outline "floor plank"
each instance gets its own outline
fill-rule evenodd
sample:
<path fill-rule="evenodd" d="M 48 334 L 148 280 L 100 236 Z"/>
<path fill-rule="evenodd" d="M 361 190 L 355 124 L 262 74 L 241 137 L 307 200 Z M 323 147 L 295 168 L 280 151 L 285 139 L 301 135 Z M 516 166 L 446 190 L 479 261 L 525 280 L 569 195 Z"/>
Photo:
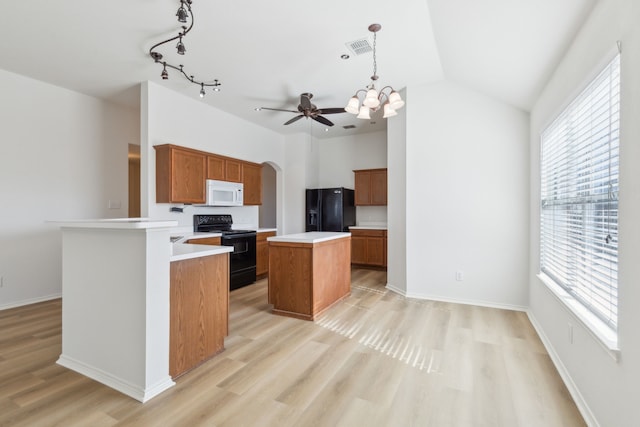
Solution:
<path fill-rule="evenodd" d="M 177 379 L 177 385 L 144 405 L 107 387 L 55 364 L 61 350 L 61 300 L 0 311 L 0 426 L 297 426 L 564 426 L 585 426 L 584 422 L 526 315 L 520 312 L 405 298 L 386 290 L 386 272 L 354 268 L 351 295 L 311 322 L 272 315 L 267 300 L 267 280 L 231 292 L 229 333 L 223 353 Z"/>

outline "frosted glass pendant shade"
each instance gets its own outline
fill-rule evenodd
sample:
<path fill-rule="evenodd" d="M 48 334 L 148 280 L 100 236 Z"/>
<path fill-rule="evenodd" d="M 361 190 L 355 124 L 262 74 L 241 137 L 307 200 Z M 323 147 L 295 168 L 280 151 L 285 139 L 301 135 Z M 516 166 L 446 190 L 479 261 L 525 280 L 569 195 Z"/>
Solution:
<path fill-rule="evenodd" d="M 352 114 L 358 114 L 359 112 L 359 100 L 358 98 L 354 96 L 349 101 L 346 107 L 345 106 L 345 111 Z"/>
<path fill-rule="evenodd" d="M 402 108 L 405 104 L 405 103 L 402 99 L 399 93 L 393 90 L 389 96 L 389 101 L 390 107 L 394 110 L 396 110 Z"/>
<path fill-rule="evenodd" d="M 383 118 L 385 118 L 392 117 L 397 115 L 397 112 L 391 107 L 389 103 L 386 103 L 384 106 L 384 113 Z"/>
<path fill-rule="evenodd" d="M 363 102 L 363 105 L 373 109 L 377 108 L 380 104 L 380 102 L 378 98 L 378 94 L 376 90 L 372 88 L 368 90 L 365 98 Z"/>
<path fill-rule="evenodd" d="M 357 118 L 362 119 L 370 119 L 370 109 L 366 106 L 363 105 L 360 109 Z"/>

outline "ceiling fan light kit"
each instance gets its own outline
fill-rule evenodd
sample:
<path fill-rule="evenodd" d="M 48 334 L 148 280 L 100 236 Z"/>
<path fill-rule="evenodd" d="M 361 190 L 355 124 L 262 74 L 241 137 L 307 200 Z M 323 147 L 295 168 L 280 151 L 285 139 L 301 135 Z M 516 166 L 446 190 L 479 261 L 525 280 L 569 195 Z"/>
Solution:
<path fill-rule="evenodd" d="M 163 68 L 161 73 L 161 77 L 164 81 L 169 79 L 169 75 L 167 68 L 175 70 L 181 73 L 188 81 L 201 87 L 199 94 L 202 99 L 205 95 L 205 87 L 212 87 L 215 92 L 220 91 L 221 83 L 215 78 L 212 83 L 208 83 L 196 80 L 194 76 L 186 73 L 182 64 L 175 66 L 163 60 L 163 55 L 155 50 L 157 48 L 165 44 L 178 40 L 176 47 L 178 55 L 185 55 L 186 49 L 183 39 L 191 30 L 194 24 L 194 15 L 191 7 L 193 0 L 180 0 L 180 5 L 176 13 L 178 22 L 182 23 L 186 23 L 190 21 L 190 25 L 181 27 L 182 31 L 176 36 L 160 42 L 152 46 L 149 51 L 150 57 L 157 63 L 161 64 Z"/>
<path fill-rule="evenodd" d="M 378 79 L 377 72 L 376 44 L 377 32 L 381 29 L 381 25 L 374 23 L 369 26 L 368 30 L 373 33 L 374 37 L 373 46 L 373 73 L 370 84 L 363 89 L 359 89 L 349 100 L 347 105 L 345 111 L 352 114 L 357 114 L 357 118 L 364 119 L 370 119 L 370 113 L 378 111 L 382 107 L 384 112 L 383 119 L 397 115 L 397 110 L 403 107 L 405 103 L 402 99 L 399 93 L 390 86 L 385 86 L 379 92 L 376 88 L 375 84 Z M 359 94 L 364 94 L 362 105 L 360 102 Z"/>

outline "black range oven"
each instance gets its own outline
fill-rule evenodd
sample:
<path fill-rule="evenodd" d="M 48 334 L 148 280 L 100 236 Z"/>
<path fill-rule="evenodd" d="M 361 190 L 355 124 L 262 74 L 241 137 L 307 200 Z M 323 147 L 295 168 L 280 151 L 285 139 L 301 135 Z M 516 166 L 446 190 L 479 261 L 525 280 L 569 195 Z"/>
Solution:
<path fill-rule="evenodd" d="M 256 282 L 256 232 L 252 230 L 232 230 L 232 216 L 228 214 L 216 214 L 214 215 L 194 215 L 194 232 L 210 232 L 221 233 L 221 244 L 224 246 L 233 246 L 233 251 L 230 255 L 230 291 Z"/>

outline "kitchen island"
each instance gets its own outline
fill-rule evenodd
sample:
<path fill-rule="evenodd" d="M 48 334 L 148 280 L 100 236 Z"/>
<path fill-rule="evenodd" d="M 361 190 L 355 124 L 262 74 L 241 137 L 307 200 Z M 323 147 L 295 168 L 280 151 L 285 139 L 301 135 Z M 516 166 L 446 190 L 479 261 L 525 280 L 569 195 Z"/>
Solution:
<path fill-rule="evenodd" d="M 184 262 L 221 257 L 224 265 L 232 248 L 227 247 L 181 244 L 173 246 L 170 242 L 170 230 L 177 225 L 177 221 L 159 221 L 140 219 L 111 219 L 58 222 L 62 232 L 62 352 L 57 363 L 113 388 L 140 401 L 145 402 L 175 384 L 170 373 L 170 329 L 172 325 L 170 268 Z M 226 287 L 221 298 L 228 298 Z"/>
<path fill-rule="evenodd" d="M 351 251 L 351 234 L 343 232 L 310 232 L 266 238 L 269 244 L 268 302 L 273 305 L 273 313 L 305 320 L 312 320 L 336 303 L 350 295 L 351 275 L 350 267 Z"/>

